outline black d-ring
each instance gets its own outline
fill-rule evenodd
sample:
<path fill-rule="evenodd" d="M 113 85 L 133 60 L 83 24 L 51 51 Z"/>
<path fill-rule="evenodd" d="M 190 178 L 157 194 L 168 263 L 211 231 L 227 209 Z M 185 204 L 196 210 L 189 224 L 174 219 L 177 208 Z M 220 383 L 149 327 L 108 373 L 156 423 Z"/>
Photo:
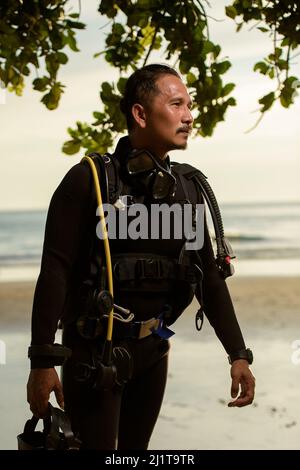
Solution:
<path fill-rule="evenodd" d="M 203 310 L 201 307 L 197 312 L 195 318 L 195 325 L 197 330 L 200 331 L 202 329 L 204 318 L 203 314 Z"/>
<path fill-rule="evenodd" d="M 116 279 L 116 280 L 120 281 L 119 274 L 119 272 L 117 271 L 119 267 L 119 262 L 115 262 L 113 266 L 113 272 L 114 276 Z"/>

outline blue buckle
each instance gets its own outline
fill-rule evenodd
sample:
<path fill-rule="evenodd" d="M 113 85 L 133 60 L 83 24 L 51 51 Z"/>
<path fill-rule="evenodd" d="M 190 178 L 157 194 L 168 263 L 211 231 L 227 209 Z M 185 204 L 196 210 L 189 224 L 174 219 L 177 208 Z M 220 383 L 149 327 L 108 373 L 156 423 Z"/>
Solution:
<path fill-rule="evenodd" d="M 163 318 L 164 313 L 161 313 L 158 318 L 160 320 L 159 322 L 159 326 L 156 328 L 153 327 L 152 330 L 153 334 L 155 334 L 159 336 L 164 339 L 168 339 L 176 333 L 164 325 Z"/>

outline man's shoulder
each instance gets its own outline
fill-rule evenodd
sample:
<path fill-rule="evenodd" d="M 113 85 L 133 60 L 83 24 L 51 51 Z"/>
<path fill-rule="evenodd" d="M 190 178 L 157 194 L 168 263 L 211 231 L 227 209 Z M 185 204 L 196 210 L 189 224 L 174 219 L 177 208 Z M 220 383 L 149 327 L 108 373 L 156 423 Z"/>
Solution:
<path fill-rule="evenodd" d="M 172 171 L 176 174 L 179 174 L 188 178 L 189 179 L 198 174 L 199 174 L 200 170 L 197 168 L 193 166 L 188 163 L 184 163 L 174 162 L 171 161 L 171 167 Z"/>
<path fill-rule="evenodd" d="M 63 179 L 66 183 L 71 182 L 76 186 L 81 186 L 85 184 L 89 183 L 91 171 L 88 165 L 81 161 L 73 165 L 68 171 L 65 175 Z"/>
<path fill-rule="evenodd" d="M 90 196 L 91 186 L 91 171 L 87 164 L 85 164 L 82 162 L 78 162 L 71 167 L 67 172 L 58 186 L 57 191 L 62 192 L 73 199 L 84 199 Z"/>

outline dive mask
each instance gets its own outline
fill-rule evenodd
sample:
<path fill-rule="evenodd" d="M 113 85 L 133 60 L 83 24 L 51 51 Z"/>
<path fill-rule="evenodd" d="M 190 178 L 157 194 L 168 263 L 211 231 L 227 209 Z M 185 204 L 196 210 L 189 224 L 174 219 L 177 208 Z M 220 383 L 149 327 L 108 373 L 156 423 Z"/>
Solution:
<path fill-rule="evenodd" d="M 164 199 L 174 194 L 176 187 L 176 178 L 165 168 L 159 163 L 158 159 L 153 156 L 149 151 L 142 149 L 142 150 L 134 150 L 128 158 L 126 166 L 129 175 L 136 178 L 136 183 L 145 187 L 148 193 L 156 200 Z"/>

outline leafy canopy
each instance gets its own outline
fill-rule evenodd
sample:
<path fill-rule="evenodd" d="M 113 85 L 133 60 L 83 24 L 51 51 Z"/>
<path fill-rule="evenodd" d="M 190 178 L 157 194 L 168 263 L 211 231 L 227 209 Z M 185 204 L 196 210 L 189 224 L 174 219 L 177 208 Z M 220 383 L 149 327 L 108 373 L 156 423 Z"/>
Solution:
<path fill-rule="evenodd" d="M 194 135 L 211 136 L 218 123 L 224 120 L 227 109 L 236 104 L 235 98 L 231 96 L 235 83 L 224 83 L 223 77 L 231 65 L 230 61 L 221 57 L 221 47 L 213 42 L 209 33 L 206 0 L 130 0 L 101 0 L 98 12 L 109 21 L 109 31 L 106 37 L 105 50 L 95 53 L 95 58 L 103 55 L 106 61 L 120 72 L 117 83 L 102 82 L 100 93 L 102 108 L 93 112 L 94 120 L 91 124 L 76 122 L 76 128 L 67 128 L 71 138 L 63 146 L 63 151 L 68 154 L 75 154 L 83 147 L 87 152 L 94 151 L 104 152 L 112 146 L 117 135 L 126 129 L 125 119 L 119 108 L 119 102 L 128 76 L 139 67 L 150 62 L 151 54 L 157 50 L 162 51 L 164 59 L 173 63 L 182 74 L 194 103 Z M 66 47 L 77 52 L 76 30 L 86 28 L 79 20 L 79 13 L 68 13 L 67 0 L 2 0 L 0 7 L 0 79 L 10 90 L 21 96 L 24 85 L 24 77 L 31 75 L 31 68 L 35 69 L 37 77 L 32 82 L 33 88 L 43 94 L 41 101 L 50 110 L 57 108 L 64 86 L 57 78 L 60 66 L 67 63 Z M 299 46 L 300 5 L 297 1 L 236 0 L 226 7 L 226 15 L 235 21 L 238 31 L 246 24 L 255 21 L 254 27 L 271 37 L 272 52 L 253 66 L 255 70 L 276 81 L 276 88 L 259 99 L 261 115 L 271 108 L 275 100 L 279 100 L 282 106 L 289 107 L 293 102 L 299 82 L 297 77 L 290 76 L 290 63 Z"/>

